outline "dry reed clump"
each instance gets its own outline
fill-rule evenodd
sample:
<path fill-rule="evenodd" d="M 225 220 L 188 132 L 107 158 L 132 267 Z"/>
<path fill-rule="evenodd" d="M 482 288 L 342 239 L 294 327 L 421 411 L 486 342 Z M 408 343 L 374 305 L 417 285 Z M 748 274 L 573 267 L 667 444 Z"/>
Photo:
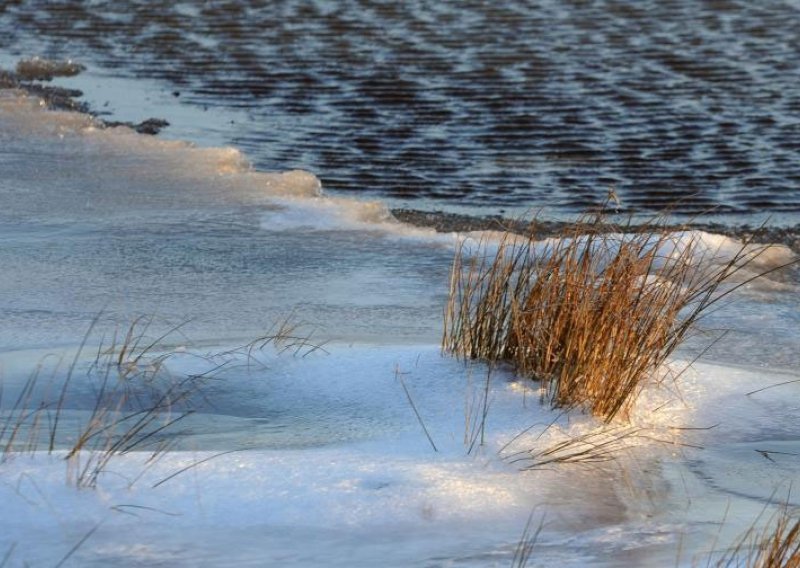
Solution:
<path fill-rule="evenodd" d="M 645 227 L 621 227 L 609 233 L 598 228 L 608 226 L 600 214 L 555 239 L 536 243 L 532 231 L 525 236 L 507 235 L 501 238 L 494 255 L 470 255 L 461 244 L 456 253 L 444 321 L 443 348 L 463 358 L 511 363 L 519 374 L 539 381 L 554 407 L 584 407 L 606 421 L 628 410 L 644 383 L 682 341 L 700 317 L 733 289 L 753 279 L 751 275 L 731 286 L 723 286 L 766 250 L 746 243 L 731 257 L 720 263 L 693 237 L 679 237 L 666 230 L 666 223 L 656 221 Z"/>

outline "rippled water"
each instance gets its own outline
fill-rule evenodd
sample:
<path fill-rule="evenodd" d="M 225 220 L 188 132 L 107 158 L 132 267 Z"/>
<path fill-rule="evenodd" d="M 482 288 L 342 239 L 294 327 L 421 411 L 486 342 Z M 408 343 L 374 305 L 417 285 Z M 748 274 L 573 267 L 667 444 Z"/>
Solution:
<path fill-rule="evenodd" d="M 298 167 L 317 172 L 328 190 L 376 195 L 410 202 L 422 197 L 445 203 L 507 207 L 541 207 L 569 213 L 603 199 L 614 185 L 625 209 L 657 209 L 679 200 L 678 210 L 689 213 L 713 207 L 725 213 L 800 212 L 800 3 L 793 1 L 738 2 L 578 1 L 428 3 L 367 0 L 266 2 L 250 0 L 204 2 L 29 0 L 4 2 L 0 10 L 0 49 L 12 56 L 72 57 L 113 69 L 121 76 L 163 79 L 184 103 L 245 111 L 248 120 L 232 129 L 229 142 L 244 150 L 262 168 Z"/>

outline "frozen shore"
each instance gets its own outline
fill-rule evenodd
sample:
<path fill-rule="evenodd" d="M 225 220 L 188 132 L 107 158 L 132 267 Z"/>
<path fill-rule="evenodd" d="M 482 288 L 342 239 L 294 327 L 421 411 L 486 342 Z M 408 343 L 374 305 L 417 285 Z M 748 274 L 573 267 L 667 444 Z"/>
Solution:
<path fill-rule="evenodd" d="M 528 219 L 522 220 L 494 215 L 487 216 L 469 215 L 438 210 L 430 211 L 397 208 L 390 211 L 398 220 L 420 227 L 434 228 L 437 232 L 508 231 L 522 234 L 531 231 L 537 240 L 554 237 L 574 228 L 576 224 L 568 222 L 538 219 L 532 224 Z M 723 235 L 760 244 L 782 244 L 790 248 L 796 253 L 800 253 L 800 224 L 786 227 L 767 224 L 760 226 L 754 226 L 747 224 L 737 224 L 733 218 L 731 223 L 703 222 L 701 216 L 697 221 L 685 223 L 676 223 L 665 225 L 664 230 L 681 231 L 692 229 Z M 610 224 L 591 227 L 596 231 L 617 231 L 618 227 Z M 637 226 L 635 220 L 631 226 Z"/>
<path fill-rule="evenodd" d="M 148 118 L 137 123 L 104 119 L 99 116 L 97 109 L 93 109 L 88 103 L 79 100 L 84 94 L 81 90 L 61 87 L 49 83 L 55 78 L 65 74 L 64 68 L 68 69 L 67 74 L 79 74 L 84 68 L 77 64 L 73 67 L 62 65 L 58 67 L 57 62 L 35 59 L 23 60 L 20 64 L 25 69 L 24 63 L 28 62 L 28 73 L 22 73 L 0 68 L 0 89 L 19 89 L 42 100 L 46 107 L 51 110 L 78 112 L 93 116 L 99 125 L 106 127 L 126 126 L 141 134 L 156 135 L 164 128 L 169 126 L 169 122 L 162 118 Z"/>
<path fill-rule="evenodd" d="M 71 111 L 92 114 L 99 124 L 107 127 L 126 126 L 140 133 L 154 135 L 169 126 L 168 118 L 148 118 L 135 123 L 130 121 L 118 121 L 99 115 L 97 110 L 79 99 L 84 95 L 81 90 L 67 89 L 48 83 L 54 77 L 45 75 L 21 76 L 15 71 L 0 69 L 0 89 L 20 89 L 34 96 L 41 98 L 49 109 Z M 467 214 L 438 210 L 403 208 L 393 208 L 390 213 L 399 221 L 423 228 L 432 228 L 441 233 L 502 230 L 520 233 L 532 229 L 528 219 L 522 220 L 495 214 L 483 216 L 478 214 Z M 738 222 L 735 217 L 730 217 L 724 222 L 707 222 L 700 214 L 696 219 L 674 224 L 668 227 L 677 231 L 690 228 L 728 236 L 733 238 L 765 244 L 783 244 L 800 254 L 800 224 L 789 225 L 766 222 L 762 225 Z M 546 238 L 557 235 L 574 224 L 564 221 L 547 220 L 544 214 L 541 220 L 537 220 L 534 233 L 537 238 Z M 609 225 L 608 230 L 616 229 Z"/>
<path fill-rule="evenodd" d="M 453 249 L 461 231 L 496 229 L 501 221 L 447 213 L 393 212 L 400 220 L 446 232 L 421 231 L 392 221 L 384 205 L 327 196 L 311 172 L 259 172 L 235 148 L 206 148 L 103 126 L 94 116 L 44 110 L 34 99 L 0 92 L 0 183 L 2 248 L 0 252 L 0 357 L 3 415 L 13 431 L 17 415 L 52 409 L 24 393 L 34 371 L 57 386 L 40 391 L 51 396 L 69 371 L 75 388 L 64 396 L 63 431 L 54 452 L 12 450 L 0 464 L 0 565 L 220 565 L 509 566 L 531 510 L 544 523 L 531 560 L 532 565 L 622 566 L 703 564 L 711 549 L 726 548 L 800 473 L 798 438 L 798 283 L 791 279 L 748 288 L 706 322 L 708 327 L 731 329 L 728 337 L 675 383 L 654 384 L 636 405 L 630 422 L 612 426 L 635 429 L 609 462 L 561 463 L 524 470 L 541 452 L 604 427 L 581 411 L 561 414 L 540 403 L 536 384 L 519 381 L 503 367 L 494 371 L 441 355 L 438 341 Z M 208 384 L 203 406 L 159 440 L 173 444 L 165 452 L 132 451 L 119 454 L 98 472 L 96 487 L 76 487 L 64 453 L 93 416 L 104 376 L 129 386 L 129 369 L 181 380 L 218 367 L 220 350 L 234 363 Z M 288 314 L 319 330 L 321 348 L 310 353 L 230 351 Z M 155 342 L 146 359 L 106 348 L 144 314 L 154 314 L 140 346 Z M 74 353 L 97 314 L 103 314 L 82 358 Z M 759 236 L 793 245 L 792 230 Z M 527 461 L 507 459 L 510 441 Z M 543 237 L 564 226 L 545 223 Z M 708 242 L 729 244 L 722 236 L 706 235 Z M 112 366 L 97 367 L 102 356 L 111 356 Z M 672 362 L 681 369 L 694 352 Z M 177 337 L 161 335 L 177 326 Z"/>

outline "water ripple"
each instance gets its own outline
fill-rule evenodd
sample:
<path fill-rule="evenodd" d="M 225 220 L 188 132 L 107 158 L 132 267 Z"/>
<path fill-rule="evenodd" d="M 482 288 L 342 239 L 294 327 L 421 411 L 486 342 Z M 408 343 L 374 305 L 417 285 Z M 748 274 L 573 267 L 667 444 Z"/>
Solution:
<path fill-rule="evenodd" d="M 570 212 L 601 201 L 613 185 L 626 210 L 655 210 L 679 201 L 678 210 L 689 214 L 712 208 L 728 213 L 800 212 L 800 34 L 800 5 L 791 1 L 748 2 L 715 0 L 698 3 L 600 1 L 482 2 L 437 3 L 354 0 L 332 3 L 312 0 L 199 2 L 30 0 L 0 6 L 0 48 L 22 55 L 78 57 L 118 70 L 119 75 L 164 80 L 180 89 L 186 104 L 244 109 L 251 118 L 231 139 L 263 168 L 304 168 L 318 173 L 328 190 L 413 200 L 423 197 L 469 205 L 545 207 Z"/>

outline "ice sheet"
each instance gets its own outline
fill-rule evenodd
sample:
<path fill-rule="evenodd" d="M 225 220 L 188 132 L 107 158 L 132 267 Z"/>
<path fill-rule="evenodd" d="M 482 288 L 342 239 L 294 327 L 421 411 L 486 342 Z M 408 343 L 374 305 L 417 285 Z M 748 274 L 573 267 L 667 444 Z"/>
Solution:
<path fill-rule="evenodd" d="M 795 417 L 798 383 L 777 387 L 749 396 L 743 393 L 797 377 L 698 363 L 683 382 L 680 396 L 663 388 L 649 390 L 634 413 L 633 424 L 645 434 L 620 447 L 616 462 L 591 465 L 558 465 L 524 472 L 497 453 L 526 428 L 533 428 L 514 443 L 523 447 L 542 447 L 600 426 L 580 412 L 562 416 L 539 405 L 534 392 L 505 372 L 495 372 L 490 380 L 485 444 L 469 452 L 468 410 L 482 394 L 486 370 L 442 357 L 434 346 L 381 347 L 336 345 L 310 356 L 264 355 L 265 366 L 231 373 L 207 392 L 212 404 L 181 432 L 180 447 L 148 466 L 148 451 L 114 457 L 94 490 L 72 488 L 62 453 L 17 456 L 2 464 L 5 543 L 17 543 L 12 558 L 37 565 L 54 563 L 97 526 L 74 558 L 82 566 L 112 562 L 133 566 L 158 559 L 169 564 L 194 565 L 280 563 L 300 566 L 384 563 L 388 565 L 508 565 L 530 510 L 544 514 L 545 527 L 539 538 L 536 561 L 602 566 L 673 563 L 684 545 L 685 561 L 711 547 L 721 524 L 723 537 L 732 539 L 800 473 Z M 197 372 L 197 360 L 186 355 L 170 361 L 172 373 Z M 407 387 L 438 451 L 433 450 L 405 396 L 397 372 Z M 769 461 L 753 449 L 776 452 Z M 196 463 L 177 477 L 168 476 Z"/>

